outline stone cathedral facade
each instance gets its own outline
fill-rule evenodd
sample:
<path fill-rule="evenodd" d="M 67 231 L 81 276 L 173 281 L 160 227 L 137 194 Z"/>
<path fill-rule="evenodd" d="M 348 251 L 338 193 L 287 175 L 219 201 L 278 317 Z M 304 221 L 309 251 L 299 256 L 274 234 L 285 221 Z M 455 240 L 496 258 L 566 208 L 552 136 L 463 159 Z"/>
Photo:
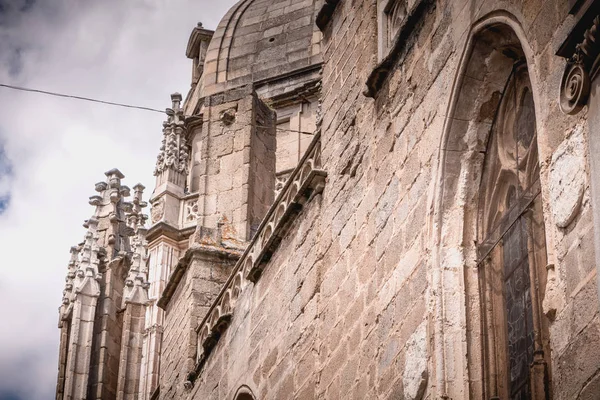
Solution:
<path fill-rule="evenodd" d="M 188 95 L 173 94 L 163 125 L 153 193 L 145 203 L 142 184 L 129 189 L 120 170 L 109 170 L 89 201 L 96 211 L 85 223 L 85 241 L 72 248 L 59 322 L 61 340 L 56 398 L 61 400 L 352 399 L 519 399 L 600 399 L 600 305 L 597 267 L 600 257 L 600 0 L 240 0 L 225 16 L 215 31 L 194 27 L 185 51 L 193 67 Z M 150 203 L 149 221 L 143 210 Z"/>

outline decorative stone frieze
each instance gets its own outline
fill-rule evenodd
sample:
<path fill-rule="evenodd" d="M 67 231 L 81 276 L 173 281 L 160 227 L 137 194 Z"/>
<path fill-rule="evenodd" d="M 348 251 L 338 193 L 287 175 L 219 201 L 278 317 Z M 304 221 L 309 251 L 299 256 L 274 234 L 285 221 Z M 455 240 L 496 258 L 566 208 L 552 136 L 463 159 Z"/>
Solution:
<path fill-rule="evenodd" d="M 165 201 L 164 198 L 159 198 L 152 206 L 151 210 L 152 222 L 152 223 L 156 223 L 158 222 L 163 218 L 164 214 Z"/>
<path fill-rule="evenodd" d="M 263 220 L 255 236 L 238 261 L 232 273 L 204 319 L 197 328 L 198 338 L 198 358 L 197 373 L 210 352 L 229 325 L 234 312 L 236 303 L 243 289 L 251 282 L 255 282 L 259 279 L 263 269 L 285 235 L 294 215 L 298 213 L 312 195 L 323 191 L 327 174 L 322 168 L 321 161 L 320 131 L 315 136 L 304 156 L 290 176 Z"/>
<path fill-rule="evenodd" d="M 281 173 L 276 176 L 275 193 L 275 197 L 277 197 L 281 191 L 285 186 L 286 183 L 289 179 L 291 172 L 289 173 Z"/>
<path fill-rule="evenodd" d="M 154 174 L 156 176 L 169 169 L 187 175 L 189 168 L 189 162 L 190 148 L 186 138 L 187 133 L 184 120 L 183 110 L 181 107 L 182 96 L 178 93 L 171 94 L 172 108 L 168 108 L 166 111 L 168 118 L 163 124 L 163 137 L 159 153 Z"/>
<path fill-rule="evenodd" d="M 573 37 L 578 31 L 577 27 L 567 41 L 561 48 L 558 54 L 569 58 L 562 78 L 559 102 L 561 110 L 565 113 L 570 115 L 574 115 L 580 112 L 587 103 L 590 93 L 591 82 L 597 74 L 600 67 L 598 61 L 600 57 L 600 34 L 599 30 L 600 26 L 600 16 L 596 15 L 591 24 L 585 31 L 581 41 L 574 46 L 574 51 L 571 55 L 566 56 L 569 46 L 573 48 Z"/>

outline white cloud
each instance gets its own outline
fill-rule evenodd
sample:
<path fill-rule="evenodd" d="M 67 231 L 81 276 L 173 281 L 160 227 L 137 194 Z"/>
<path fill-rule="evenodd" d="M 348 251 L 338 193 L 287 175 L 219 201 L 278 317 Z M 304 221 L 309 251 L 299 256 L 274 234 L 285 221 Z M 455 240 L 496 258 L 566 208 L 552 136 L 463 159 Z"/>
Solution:
<path fill-rule="evenodd" d="M 10 194 L 10 205 L 0 218 L 0 398 L 45 399 L 54 397 L 58 347 L 57 310 L 61 299 L 70 247 L 81 241 L 84 231 L 80 224 L 94 212 L 86 199 L 94 193 L 94 183 L 104 179 L 103 172 L 117 166 L 126 176 L 125 184 L 131 186 L 140 181 L 147 187 L 147 199 L 154 184 L 152 173 L 161 137 L 162 115 L 158 114 L 21 92 L 0 88 L 0 198 Z M 212 29 L 235 0 L 109 0 L 95 1 L 63 0 L 0 0 L 0 83 L 5 83 L 163 109 L 170 105 L 169 94 L 175 91 L 187 94 L 191 73 L 191 62 L 184 57 L 189 33 L 199 20 Z"/>

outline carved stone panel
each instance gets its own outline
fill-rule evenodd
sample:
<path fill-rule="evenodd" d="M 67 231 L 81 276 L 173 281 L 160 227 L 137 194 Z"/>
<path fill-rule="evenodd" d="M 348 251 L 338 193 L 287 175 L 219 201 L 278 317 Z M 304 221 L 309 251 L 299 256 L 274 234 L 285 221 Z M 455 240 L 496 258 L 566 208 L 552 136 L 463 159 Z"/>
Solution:
<path fill-rule="evenodd" d="M 164 198 L 160 198 L 158 201 L 153 204 L 151 210 L 151 214 L 152 222 L 154 223 L 158 222 L 163 218 L 164 214 L 164 210 L 165 202 Z"/>
<path fill-rule="evenodd" d="M 198 199 L 194 199 L 186 201 L 185 206 L 185 213 L 184 222 L 191 222 L 197 220 L 199 216 Z"/>

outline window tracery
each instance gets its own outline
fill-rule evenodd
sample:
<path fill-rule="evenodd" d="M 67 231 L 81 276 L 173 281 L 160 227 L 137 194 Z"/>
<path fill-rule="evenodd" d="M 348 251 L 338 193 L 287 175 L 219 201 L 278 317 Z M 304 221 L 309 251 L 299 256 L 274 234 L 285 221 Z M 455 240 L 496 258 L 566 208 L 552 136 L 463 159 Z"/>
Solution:
<path fill-rule="evenodd" d="M 546 280 L 546 255 L 544 226 L 541 202 L 534 103 L 526 64 L 516 65 L 506 87 L 490 134 L 481 183 L 480 216 L 479 234 L 481 241 L 478 247 L 479 266 L 483 282 L 482 301 L 486 324 L 486 360 L 489 391 L 494 397 L 515 399 L 547 399 L 549 375 L 547 360 L 549 356 L 547 319 L 543 316 L 541 304 Z"/>

